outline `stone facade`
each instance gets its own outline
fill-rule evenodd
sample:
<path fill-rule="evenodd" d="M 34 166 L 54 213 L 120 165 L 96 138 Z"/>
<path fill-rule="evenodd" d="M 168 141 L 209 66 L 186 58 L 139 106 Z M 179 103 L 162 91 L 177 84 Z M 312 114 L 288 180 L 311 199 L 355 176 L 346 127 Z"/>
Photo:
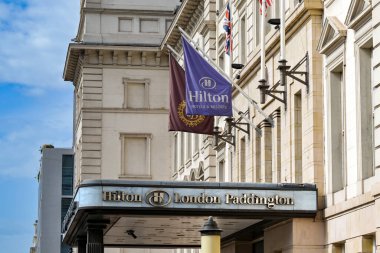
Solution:
<path fill-rule="evenodd" d="M 192 180 L 270 183 L 316 183 L 318 188 L 320 211 L 315 219 L 291 219 L 265 229 L 261 235 L 246 238 L 242 235 L 231 242 L 224 242 L 221 252 L 230 253 L 245 251 L 262 252 L 258 249 L 260 241 L 264 241 L 263 252 L 325 252 L 323 212 L 325 192 L 324 178 L 323 127 L 323 73 L 322 56 L 316 51 L 322 29 L 323 4 L 319 1 L 306 0 L 299 3 L 295 1 L 287 1 L 286 22 L 286 42 L 287 64 L 296 71 L 308 73 L 308 87 L 295 78 L 287 77 L 286 105 L 278 100 L 268 96 L 264 104 L 258 104 L 263 110 L 263 114 L 235 88 L 233 95 L 233 105 L 248 118 L 256 128 L 249 126 L 249 134 L 245 126 L 241 125 L 243 129 L 233 128 L 234 145 L 221 141 L 213 147 L 207 142 L 212 137 L 201 137 L 197 141 L 198 135 L 183 133 L 176 133 L 177 148 L 173 176 L 175 180 Z M 258 1 L 237 1 L 232 8 L 233 18 L 233 63 L 244 63 L 244 69 L 233 71 L 232 76 L 239 75 L 239 79 L 234 80 L 253 101 L 260 102 L 260 92 L 257 88 L 259 84 L 260 49 Z M 193 37 L 194 42 L 214 59 L 216 63 L 228 73 L 230 61 L 224 52 L 225 35 L 222 26 L 227 1 L 203 1 L 203 17 L 203 21 L 198 21 L 199 25 L 187 27 L 186 32 Z M 266 35 L 266 61 L 268 86 L 273 87 L 279 80 L 279 33 L 275 28 L 268 25 Z M 179 25 L 193 19 L 196 14 L 192 1 L 184 1 L 175 20 Z M 167 43 L 180 52 L 179 37 L 175 26 L 171 26 L 164 40 L 162 47 Z M 279 5 L 276 0 L 268 11 L 267 18 L 278 17 Z M 216 118 L 218 126 L 225 130 L 225 118 Z M 236 112 L 234 116 L 236 121 L 247 124 Z M 273 119 L 273 124 L 266 119 L 267 115 Z M 302 75 L 297 75 L 298 79 L 305 80 Z M 193 17 L 189 17 L 188 13 L 193 13 Z M 281 99 L 282 93 L 277 93 Z M 279 91 L 285 90 L 280 86 Z"/>
<path fill-rule="evenodd" d="M 170 139 L 167 131 L 168 97 L 168 56 L 161 53 L 159 46 L 167 28 L 172 20 L 177 1 L 160 1 L 152 4 L 151 1 L 133 1 L 127 4 L 122 1 L 112 1 L 89 0 L 80 2 L 82 14 L 75 43 L 70 44 L 65 68 L 64 79 L 74 82 L 75 91 L 74 148 L 76 156 L 76 185 L 86 179 L 146 179 L 169 180 Z"/>
<path fill-rule="evenodd" d="M 275 183 L 312 183 L 318 186 L 318 213 L 314 219 L 289 219 L 227 241 L 222 246 L 222 253 L 237 253 L 245 251 L 270 253 L 323 252 L 374 252 L 380 250 L 379 235 L 380 189 L 379 178 L 380 158 L 380 78 L 378 57 L 380 4 L 379 0 L 320 0 L 286 1 L 286 61 L 294 75 L 286 77 L 286 86 L 277 85 L 280 79 L 279 63 L 280 35 L 274 26 L 268 25 L 265 40 L 267 83 L 270 89 L 276 89 L 280 93 L 272 93 L 277 99 L 267 95 L 262 105 L 259 88 L 260 58 L 259 3 L 255 0 L 235 0 L 232 8 L 233 24 L 233 63 L 242 63 L 244 67 L 231 73 L 235 83 L 258 104 L 252 103 L 235 88 L 233 94 L 233 103 L 240 113 L 234 112 L 234 118 L 242 128 L 233 128 L 234 144 L 221 141 L 213 144 L 213 136 L 184 133 L 168 133 L 168 68 L 167 45 L 171 45 L 180 55 L 182 50 L 178 25 L 192 37 L 194 42 L 228 73 L 231 61 L 224 53 L 225 34 L 222 26 L 226 5 L 226 0 L 183 0 L 181 4 L 176 1 L 124 1 L 82 0 L 82 13 L 76 43 L 70 44 L 65 69 L 64 78 L 73 82 L 75 87 L 74 147 L 76 159 L 76 184 L 86 179 L 131 179 Z M 265 19 L 279 17 L 279 1 L 273 1 Z M 225 131 L 226 127 L 225 117 L 216 117 L 216 125 Z"/>
<path fill-rule="evenodd" d="M 324 1 L 325 18 L 319 49 L 324 56 L 325 113 L 326 117 L 324 133 L 328 137 L 325 142 L 326 204 L 324 215 L 326 222 L 326 240 L 327 252 L 374 252 L 379 250 L 377 233 L 378 229 L 376 202 L 378 195 L 379 173 L 377 133 L 379 115 L 377 109 L 379 103 L 376 99 L 378 81 L 376 49 L 379 42 L 376 41 L 378 30 L 376 10 L 378 5 L 375 1 Z"/>

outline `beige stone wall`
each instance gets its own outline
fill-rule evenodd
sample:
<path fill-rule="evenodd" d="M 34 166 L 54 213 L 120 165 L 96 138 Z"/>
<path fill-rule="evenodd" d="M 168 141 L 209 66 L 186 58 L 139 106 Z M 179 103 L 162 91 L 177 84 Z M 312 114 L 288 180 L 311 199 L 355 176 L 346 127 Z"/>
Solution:
<path fill-rule="evenodd" d="M 103 57 L 109 52 L 105 51 L 96 52 L 90 51 L 84 61 L 82 68 L 82 76 L 76 92 L 77 97 L 75 146 L 76 156 L 76 182 L 78 183 L 86 179 L 114 179 L 123 178 L 121 161 L 123 156 L 121 134 L 150 134 L 150 157 L 146 158 L 151 170 L 150 175 L 142 178 L 134 177 L 129 179 L 145 179 L 166 180 L 170 179 L 170 139 L 167 131 L 168 111 L 168 79 L 167 56 L 162 57 L 155 52 L 154 54 L 147 52 L 155 58 L 151 61 L 147 60 L 146 66 L 140 66 L 145 53 L 134 54 L 130 62 L 140 62 L 140 65 L 133 66 L 116 62 L 111 66 L 104 64 L 107 60 Z M 136 82 L 148 80 L 146 86 L 149 92 L 139 99 L 148 101 L 146 108 L 132 109 L 125 107 L 126 87 L 125 80 L 132 80 Z"/>

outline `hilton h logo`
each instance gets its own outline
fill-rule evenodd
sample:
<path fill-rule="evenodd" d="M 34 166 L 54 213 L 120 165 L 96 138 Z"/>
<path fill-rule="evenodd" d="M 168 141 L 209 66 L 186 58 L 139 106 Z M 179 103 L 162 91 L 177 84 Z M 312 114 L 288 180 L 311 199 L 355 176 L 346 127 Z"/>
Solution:
<path fill-rule="evenodd" d="M 171 198 L 169 194 L 165 191 L 161 190 L 153 190 L 155 191 L 148 192 L 146 195 L 146 202 L 151 205 L 154 206 L 158 207 L 162 207 L 167 205 L 171 202 Z"/>

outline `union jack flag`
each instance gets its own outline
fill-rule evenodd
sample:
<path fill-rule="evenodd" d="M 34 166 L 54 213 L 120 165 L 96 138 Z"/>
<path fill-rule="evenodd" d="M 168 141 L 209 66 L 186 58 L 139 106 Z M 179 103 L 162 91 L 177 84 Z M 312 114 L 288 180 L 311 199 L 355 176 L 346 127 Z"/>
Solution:
<path fill-rule="evenodd" d="M 267 10 L 269 6 L 273 5 L 272 4 L 272 0 L 264 0 L 265 2 L 265 10 Z M 261 8 L 262 4 L 262 0 L 259 0 L 260 6 L 260 14 L 262 14 L 262 6 Z"/>
<path fill-rule="evenodd" d="M 225 30 L 226 38 L 225 49 L 225 53 L 228 55 L 230 55 L 230 53 L 232 45 L 231 31 L 232 27 L 231 16 L 229 3 L 227 3 L 227 5 L 224 19 L 223 20 L 223 29 Z"/>

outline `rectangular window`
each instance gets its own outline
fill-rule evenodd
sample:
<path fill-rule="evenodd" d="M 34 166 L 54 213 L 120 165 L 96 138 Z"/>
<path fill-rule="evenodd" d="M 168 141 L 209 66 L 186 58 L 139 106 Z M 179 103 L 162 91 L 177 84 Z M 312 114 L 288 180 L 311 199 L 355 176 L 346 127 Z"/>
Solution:
<path fill-rule="evenodd" d="M 329 89 L 329 111 L 330 111 L 328 128 L 329 134 L 330 148 L 329 157 L 330 163 L 329 167 L 331 175 L 330 176 L 330 183 L 332 192 L 336 192 L 342 189 L 344 185 L 343 181 L 344 177 L 344 168 L 345 164 L 344 161 L 345 157 L 344 155 L 345 151 L 344 124 L 344 99 L 343 94 L 344 94 L 343 71 L 343 64 L 341 63 L 329 73 L 330 77 L 329 82 L 330 82 Z"/>
<path fill-rule="evenodd" d="M 61 224 L 63 221 L 64 217 L 65 217 L 72 200 L 72 198 L 62 198 L 61 201 Z"/>
<path fill-rule="evenodd" d="M 240 20 L 240 38 L 239 45 L 240 45 L 239 49 L 240 57 L 240 63 L 245 65 L 247 56 L 246 53 L 247 42 L 246 35 L 247 34 L 246 27 L 246 16 L 243 16 Z"/>
<path fill-rule="evenodd" d="M 63 221 L 63 220 L 67 213 L 69 207 L 72 201 L 72 198 L 62 198 L 61 201 L 61 225 Z M 61 244 L 61 248 L 60 252 L 63 253 L 68 253 L 72 252 L 70 246 L 65 244 L 62 241 Z"/>
<path fill-rule="evenodd" d="M 260 43 L 260 32 L 261 16 L 259 12 L 260 6 L 259 1 L 254 1 L 255 8 L 253 9 L 256 10 L 253 14 L 254 14 L 255 18 L 254 29 L 254 33 L 255 39 L 254 37 L 255 42 L 255 46 L 258 46 Z"/>
<path fill-rule="evenodd" d="M 265 241 L 261 240 L 259 241 L 258 241 L 252 244 L 252 253 L 264 253 L 264 242 Z"/>
<path fill-rule="evenodd" d="M 217 181 L 221 182 L 224 182 L 225 180 L 225 162 L 226 161 L 222 160 L 220 162 L 219 160 L 218 167 L 218 178 L 219 180 Z"/>
<path fill-rule="evenodd" d="M 65 244 L 62 242 L 61 243 L 61 253 L 69 253 L 73 252 L 71 247 L 69 245 Z"/>
<path fill-rule="evenodd" d="M 124 85 L 124 102 L 123 106 L 124 108 L 135 109 L 141 109 L 145 108 L 145 109 L 149 108 L 149 86 L 150 80 L 146 79 L 131 79 L 125 78 L 123 79 Z"/>
<path fill-rule="evenodd" d="M 74 164 L 74 156 L 72 155 L 63 155 L 62 158 L 62 195 L 73 195 L 73 182 Z"/>
<path fill-rule="evenodd" d="M 199 135 L 197 134 L 193 134 L 194 142 L 193 149 L 194 155 L 197 151 L 198 153 L 199 147 Z"/>
<path fill-rule="evenodd" d="M 344 253 L 345 251 L 345 247 L 344 243 L 335 243 L 337 244 L 333 244 L 332 247 L 332 252 L 339 253 Z"/>
<path fill-rule="evenodd" d="M 218 10 L 221 12 L 224 6 L 224 4 L 225 0 L 218 0 Z"/>
<path fill-rule="evenodd" d="M 131 18 L 119 18 L 119 32 L 132 32 L 133 26 L 133 19 Z"/>
<path fill-rule="evenodd" d="M 131 177 L 136 176 L 140 176 L 149 177 L 151 173 L 150 162 L 150 154 L 151 134 L 121 134 L 122 146 L 122 167 L 121 176 Z"/>
<path fill-rule="evenodd" d="M 300 91 L 294 95 L 294 150 L 295 172 L 295 183 L 302 183 L 302 151 L 303 153 L 302 146 L 302 102 L 301 91 Z"/>
<path fill-rule="evenodd" d="M 225 38 L 224 29 L 223 31 L 223 35 L 219 36 L 218 47 L 218 65 L 221 69 L 226 70 L 225 55 Z"/>
<path fill-rule="evenodd" d="M 159 20 L 157 19 L 140 19 L 140 32 L 143 33 L 158 33 L 159 31 Z"/>
<path fill-rule="evenodd" d="M 375 235 L 367 235 L 362 237 L 362 250 L 361 248 L 360 252 L 370 253 L 372 253 L 376 252 L 376 246 L 375 239 Z"/>
<path fill-rule="evenodd" d="M 374 148 L 373 137 L 374 127 L 373 118 L 372 87 L 372 56 L 373 58 L 372 40 L 365 45 L 359 49 L 359 68 L 360 73 L 359 80 L 359 95 L 358 97 L 360 101 L 359 105 L 360 107 L 358 111 L 360 112 L 359 116 L 360 120 L 360 149 L 361 153 L 360 158 L 361 162 L 361 166 L 358 167 L 362 169 L 361 174 L 361 179 L 365 179 L 370 177 L 374 175 L 374 163 L 373 161 L 374 157 L 373 152 Z"/>

